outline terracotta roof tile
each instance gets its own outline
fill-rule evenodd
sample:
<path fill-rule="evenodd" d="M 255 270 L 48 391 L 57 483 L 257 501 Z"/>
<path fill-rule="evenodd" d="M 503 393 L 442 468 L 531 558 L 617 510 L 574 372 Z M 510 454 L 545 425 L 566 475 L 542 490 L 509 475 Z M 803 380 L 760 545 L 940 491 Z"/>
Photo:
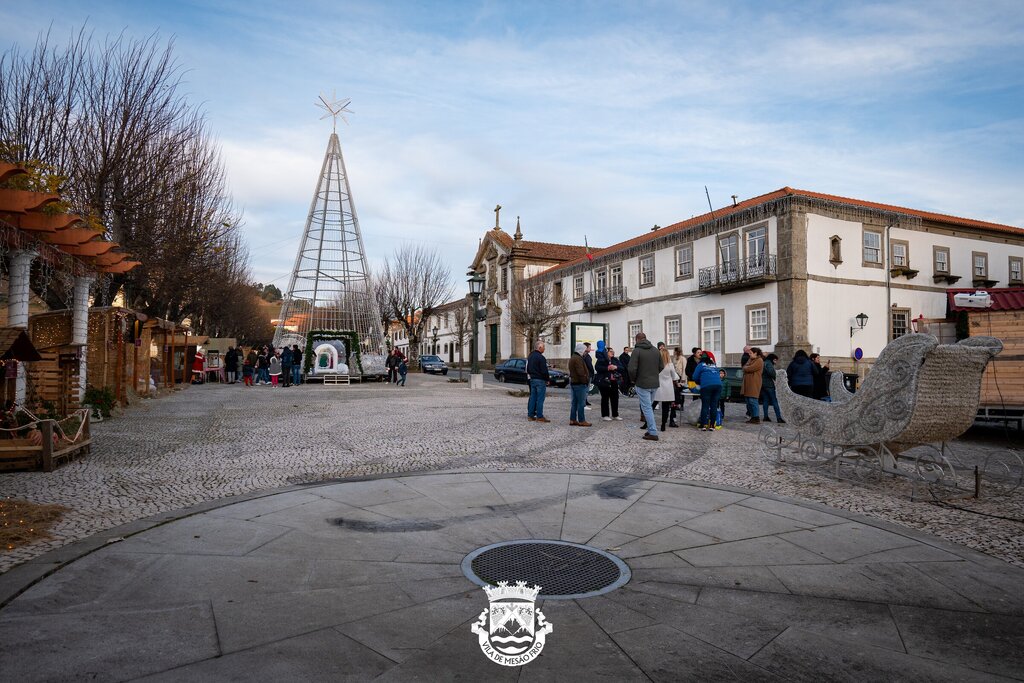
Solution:
<path fill-rule="evenodd" d="M 788 196 L 800 196 L 833 201 L 841 203 L 907 214 L 929 220 L 968 227 L 1009 233 L 1024 237 L 1024 229 L 1016 227 L 896 206 L 791 188 L 787 186 L 771 192 L 758 196 L 715 210 L 714 215 L 710 212 L 634 237 L 602 249 L 592 248 L 591 253 L 595 258 L 643 244 L 669 234 L 682 231 L 713 219 L 725 217 L 752 207 Z M 571 261 L 554 266 L 546 270 L 544 274 L 570 267 L 583 261 L 585 257 L 585 248 Z"/>
<path fill-rule="evenodd" d="M 948 307 L 950 311 L 966 311 L 970 312 L 997 311 L 1024 310 L 1024 287 L 1013 287 L 1011 288 L 987 288 L 953 289 L 947 290 Z M 973 293 L 977 291 L 985 291 L 992 297 L 992 306 L 988 308 L 980 308 L 957 306 L 954 300 L 954 295 L 960 293 Z"/>
<path fill-rule="evenodd" d="M 556 260 L 563 261 L 570 260 L 585 256 L 588 247 L 577 245 L 569 245 L 521 240 L 521 246 L 525 251 L 525 257 L 546 260 Z M 591 247 L 591 253 L 595 253 L 599 248 Z"/>

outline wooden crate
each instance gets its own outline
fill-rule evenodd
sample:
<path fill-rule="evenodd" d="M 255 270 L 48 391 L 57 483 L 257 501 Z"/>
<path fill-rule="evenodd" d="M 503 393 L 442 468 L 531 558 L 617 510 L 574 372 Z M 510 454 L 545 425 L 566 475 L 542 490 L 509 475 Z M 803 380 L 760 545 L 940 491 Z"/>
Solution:
<path fill-rule="evenodd" d="M 0 471 L 29 470 L 37 470 L 42 468 L 42 455 L 43 447 L 39 445 L 33 445 L 28 438 L 0 439 Z"/>
<path fill-rule="evenodd" d="M 984 311 L 969 313 L 969 331 L 972 336 L 991 336 L 1000 339 L 1003 344 L 1003 351 L 992 360 L 982 377 L 981 398 L 981 406 L 1009 406 L 1020 407 L 1024 406 L 1024 311 Z"/>

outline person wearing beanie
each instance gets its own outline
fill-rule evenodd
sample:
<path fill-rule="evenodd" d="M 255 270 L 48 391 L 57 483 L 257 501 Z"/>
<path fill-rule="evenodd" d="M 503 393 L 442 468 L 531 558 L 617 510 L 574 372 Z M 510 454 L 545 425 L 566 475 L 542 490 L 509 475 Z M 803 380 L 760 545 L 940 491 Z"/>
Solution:
<path fill-rule="evenodd" d="M 586 347 L 582 342 L 577 344 L 568 365 L 570 380 L 571 401 L 570 414 L 570 425 L 590 427 L 591 423 L 587 422 L 585 416 L 585 406 L 590 377 L 588 370 L 583 358 Z"/>
<path fill-rule="evenodd" d="M 656 390 L 660 387 L 659 375 L 664 366 L 660 353 L 647 339 L 646 334 L 641 332 L 636 335 L 636 340 L 628 369 L 630 377 L 634 383 L 644 421 L 644 426 L 647 431 L 642 438 L 646 440 L 659 440 L 657 429 L 654 418 L 652 405 Z"/>

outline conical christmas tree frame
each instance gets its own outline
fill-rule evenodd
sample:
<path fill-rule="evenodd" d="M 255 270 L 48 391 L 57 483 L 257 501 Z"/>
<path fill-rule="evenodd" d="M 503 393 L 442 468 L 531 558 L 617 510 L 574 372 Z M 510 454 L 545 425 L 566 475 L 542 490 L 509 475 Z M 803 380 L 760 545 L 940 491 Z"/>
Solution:
<path fill-rule="evenodd" d="M 297 344 L 303 347 L 310 330 L 349 330 L 356 333 L 363 354 L 379 354 L 383 352 L 383 334 L 364 246 L 340 143 L 336 132 L 332 132 L 329 141 L 287 291 L 282 303 L 280 318 L 274 337 L 274 346 Z"/>

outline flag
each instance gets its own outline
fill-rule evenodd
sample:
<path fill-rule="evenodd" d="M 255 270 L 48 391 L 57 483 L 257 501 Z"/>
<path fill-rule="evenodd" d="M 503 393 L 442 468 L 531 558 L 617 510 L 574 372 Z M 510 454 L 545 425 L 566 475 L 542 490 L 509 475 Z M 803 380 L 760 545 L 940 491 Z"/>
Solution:
<path fill-rule="evenodd" d="M 585 237 L 586 258 L 592 262 L 593 260 L 593 256 L 590 251 L 586 236 Z"/>

